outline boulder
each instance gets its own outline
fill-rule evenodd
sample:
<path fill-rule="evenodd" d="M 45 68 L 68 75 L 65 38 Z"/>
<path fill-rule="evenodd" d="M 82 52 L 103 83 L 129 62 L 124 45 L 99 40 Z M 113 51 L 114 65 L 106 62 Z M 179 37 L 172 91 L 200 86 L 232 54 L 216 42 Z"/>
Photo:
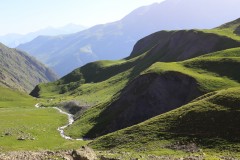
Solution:
<path fill-rule="evenodd" d="M 73 149 L 72 156 L 74 160 L 96 160 L 97 158 L 97 157 L 96 153 L 93 151 L 94 150 L 86 146 L 81 147 L 80 149 L 74 150 Z"/>

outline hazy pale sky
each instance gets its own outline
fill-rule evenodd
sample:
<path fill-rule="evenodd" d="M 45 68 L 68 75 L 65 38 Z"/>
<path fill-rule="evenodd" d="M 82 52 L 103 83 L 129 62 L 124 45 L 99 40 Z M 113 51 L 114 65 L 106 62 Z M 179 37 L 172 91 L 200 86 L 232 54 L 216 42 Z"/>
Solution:
<path fill-rule="evenodd" d="M 22 34 L 41 29 L 50 26 L 54 27 L 58 27 L 63 26 L 70 23 L 79 24 L 87 26 L 91 26 L 104 23 L 115 21 L 120 19 L 126 15 L 133 10 L 141 6 L 147 5 L 151 4 L 155 2 L 161 2 L 165 0 L 0 0 L 0 18 L 1 22 L 0 29 L 0 36 L 9 33 L 22 33 Z"/>

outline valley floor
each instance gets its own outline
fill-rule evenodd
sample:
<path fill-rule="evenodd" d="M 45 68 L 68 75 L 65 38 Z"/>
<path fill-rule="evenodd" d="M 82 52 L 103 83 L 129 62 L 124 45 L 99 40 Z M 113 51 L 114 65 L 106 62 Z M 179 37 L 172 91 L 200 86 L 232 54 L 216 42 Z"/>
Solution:
<path fill-rule="evenodd" d="M 33 150 L 31 151 L 46 150 L 56 150 L 72 148 L 77 148 L 82 145 L 88 143 L 84 141 L 72 141 L 66 140 L 62 138 L 57 130 L 58 127 L 67 124 L 67 119 L 66 115 L 60 114 L 56 109 L 50 108 L 37 108 L 33 106 L 37 103 L 37 100 L 25 94 L 18 92 L 16 92 L 6 88 L 0 87 L 0 95 L 1 93 L 0 102 L 0 152 L 17 151 L 26 151 Z"/>

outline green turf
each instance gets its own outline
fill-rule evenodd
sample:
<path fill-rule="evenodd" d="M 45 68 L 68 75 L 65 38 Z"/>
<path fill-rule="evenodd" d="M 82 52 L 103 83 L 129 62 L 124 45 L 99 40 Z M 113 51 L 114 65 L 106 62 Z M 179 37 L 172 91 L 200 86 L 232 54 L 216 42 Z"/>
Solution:
<path fill-rule="evenodd" d="M 210 30 L 204 30 L 204 32 L 217 34 L 220 35 L 232 38 L 233 39 L 240 41 L 240 37 L 239 34 L 240 36 L 239 32 L 237 35 L 236 30 L 238 26 L 239 28 L 240 24 L 240 19 L 237 19 L 233 21 L 220 26 L 220 27 L 215 28 Z"/>
<path fill-rule="evenodd" d="M 43 108 L 35 108 L 34 106 L 38 101 L 31 97 L 22 93 L 5 88 L 0 87 L 0 122 L 0 151 L 25 150 L 39 150 L 48 149 L 55 150 L 60 149 L 77 148 L 81 145 L 85 144 L 88 142 L 78 141 L 74 141 L 64 140 L 60 135 L 57 129 L 59 126 L 63 126 L 67 121 L 67 117 L 61 114 L 56 110 L 51 108 L 47 109 Z M 19 138 L 25 138 L 25 140 L 16 140 Z"/>

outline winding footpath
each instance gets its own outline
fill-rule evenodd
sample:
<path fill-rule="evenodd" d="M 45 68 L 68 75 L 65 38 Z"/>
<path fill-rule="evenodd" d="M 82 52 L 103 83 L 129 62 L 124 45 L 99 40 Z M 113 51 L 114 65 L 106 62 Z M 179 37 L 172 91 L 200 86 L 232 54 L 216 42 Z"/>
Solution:
<path fill-rule="evenodd" d="M 73 124 L 74 120 L 74 116 L 73 115 L 66 112 L 65 112 L 59 108 L 55 107 L 52 107 L 57 110 L 62 114 L 64 114 L 68 116 L 68 123 L 65 125 L 57 128 L 59 129 L 57 129 L 60 133 L 61 137 L 65 138 L 63 139 L 72 140 L 85 140 L 81 138 L 75 139 L 74 139 L 70 137 L 65 135 L 64 133 L 64 129 L 69 126 Z M 36 108 L 40 108 L 40 104 L 38 102 L 35 106 Z"/>

